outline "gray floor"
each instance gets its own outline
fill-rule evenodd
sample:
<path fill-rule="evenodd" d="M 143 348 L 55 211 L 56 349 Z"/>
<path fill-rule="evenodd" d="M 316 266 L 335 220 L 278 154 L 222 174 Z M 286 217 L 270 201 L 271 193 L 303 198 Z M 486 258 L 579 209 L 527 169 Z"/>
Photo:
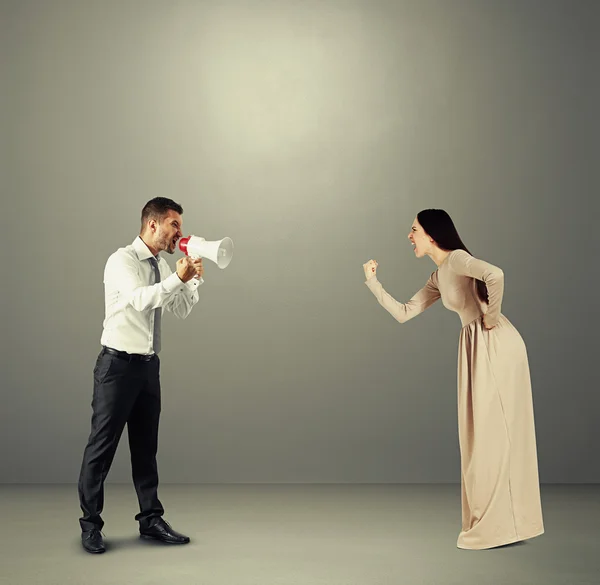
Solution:
<path fill-rule="evenodd" d="M 138 510 L 132 486 L 107 484 L 103 530 L 108 552 L 92 556 L 81 549 L 78 522 L 79 511 L 75 486 L 0 485 L 0 584 L 5 585 L 180 585 L 455 585 L 600 585 L 600 486 L 541 486 L 546 534 L 527 542 L 487 551 L 465 551 L 455 548 L 460 519 L 460 493 L 458 485 L 161 485 L 160 496 L 167 510 L 165 517 L 176 529 L 189 535 L 193 542 L 180 547 L 139 540 L 134 515 Z"/>

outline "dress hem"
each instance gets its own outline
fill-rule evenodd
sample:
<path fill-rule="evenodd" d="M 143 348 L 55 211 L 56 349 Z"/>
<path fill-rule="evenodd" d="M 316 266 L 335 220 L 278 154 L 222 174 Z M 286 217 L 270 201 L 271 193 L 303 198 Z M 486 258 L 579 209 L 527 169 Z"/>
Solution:
<path fill-rule="evenodd" d="M 529 540 L 544 534 L 545 530 L 541 528 L 541 530 L 527 536 L 517 536 L 513 538 L 493 544 L 478 546 L 468 546 L 457 543 L 457 548 L 464 550 L 484 550 L 504 546 L 518 542 Z"/>

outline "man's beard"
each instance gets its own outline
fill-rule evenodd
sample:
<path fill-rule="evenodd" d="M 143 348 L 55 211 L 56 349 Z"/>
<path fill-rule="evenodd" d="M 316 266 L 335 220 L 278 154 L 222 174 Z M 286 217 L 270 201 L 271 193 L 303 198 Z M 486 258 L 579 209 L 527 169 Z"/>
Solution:
<path fill-rule="evenodd" d="M 164 251 L 170 254 L 173 254 L 175 250 L 171 248 L 171 245 L 172 241 L 165 236 L 162 236 L 159 240 L 158 242 L 159 246 L 158 246 L 161 251 Z"/>

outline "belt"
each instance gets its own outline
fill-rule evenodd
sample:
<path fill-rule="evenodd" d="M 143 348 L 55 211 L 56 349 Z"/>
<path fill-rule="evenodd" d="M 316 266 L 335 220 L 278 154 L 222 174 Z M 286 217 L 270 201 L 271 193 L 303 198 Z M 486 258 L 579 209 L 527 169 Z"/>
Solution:
<path fill-rule="evenodd" d="M 133 354 L 118 350 L 105 346 L 103 346 L 103 352 L 114 356 L 120 359 L 131 362 L 132 361 L 140 361 L 147 362 L 151 361 L 157 357 L 156 354 Z"/>

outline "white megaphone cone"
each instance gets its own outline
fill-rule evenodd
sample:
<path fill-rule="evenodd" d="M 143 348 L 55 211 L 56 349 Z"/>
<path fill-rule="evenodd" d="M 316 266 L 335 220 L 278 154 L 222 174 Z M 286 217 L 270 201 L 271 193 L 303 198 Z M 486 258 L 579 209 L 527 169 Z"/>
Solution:
<path fill-rule="evenodd" d="M 194 258 L 207 258 L 216 264 L 219 268 L 223 269 L 227 267 L 231 261 L 234 247 L 231 238 L 226 237 L 219 241 L 207 241 L 201 237 L 192 235 L 179 240 L 179 249 L 188 256 Z"/>

